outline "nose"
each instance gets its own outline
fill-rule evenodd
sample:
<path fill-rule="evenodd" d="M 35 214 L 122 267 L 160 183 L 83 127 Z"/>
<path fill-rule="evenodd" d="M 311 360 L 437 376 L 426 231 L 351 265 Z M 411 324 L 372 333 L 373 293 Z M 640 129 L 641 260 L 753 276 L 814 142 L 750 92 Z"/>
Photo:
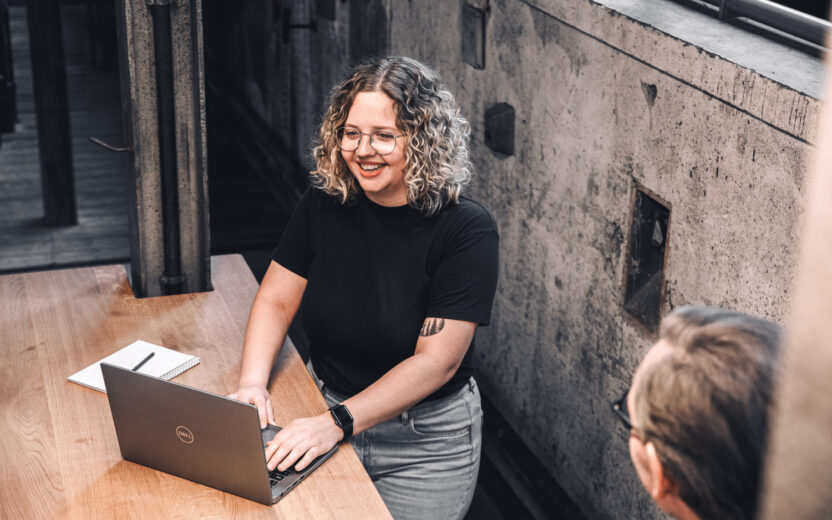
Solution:
<path fill-rule="evenodd" d="M 360 138 L 358 147 L 356 151 L 359 156 L 364 157 L 371 156 L 377 153 L 372 147 L 371 144 L 371 136 L 367 134 L 362 134 Z"/>

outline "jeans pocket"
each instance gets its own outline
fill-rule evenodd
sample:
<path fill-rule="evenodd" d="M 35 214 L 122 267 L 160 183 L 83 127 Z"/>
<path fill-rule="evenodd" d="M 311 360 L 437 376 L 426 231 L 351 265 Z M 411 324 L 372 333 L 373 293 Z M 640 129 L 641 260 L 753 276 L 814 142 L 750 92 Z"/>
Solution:
<path fill-rule="evenodd" d="M 428 413 L 414 413 L 410 414 L 408 422 L 409 429 L 417 436 L 423 438 L 451 438 L 464 436 L 470 434 L 472 423 L 468 408 L 462 399 L 456 399 L 448 405 L 436 410 L 432 410 Z"/>
<path fill-rule="evenodd" d="M 446 431 L 442 430 L 429 429 L 424 426 L 426 425 L 419 425 L 415 424 L 414 418 L 411 416 L 409 423 L 410 430 L 419 437 L 426 438 L 447 438 L 460 437 L 466 435 L 470 432 L 471 428 L 470 425 L 460 429 Z"/>

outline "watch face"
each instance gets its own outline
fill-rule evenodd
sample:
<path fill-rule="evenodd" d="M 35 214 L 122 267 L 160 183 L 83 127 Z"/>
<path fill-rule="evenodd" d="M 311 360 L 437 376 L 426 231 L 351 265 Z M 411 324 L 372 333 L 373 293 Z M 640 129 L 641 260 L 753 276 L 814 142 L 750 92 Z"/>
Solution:
<path fill-rule="evenodd" d="M 339 426 L 343 427 L 343 426 L 347 425 L 352 424 L 353 418 L 346 406 L 338 404 L 340 405 L 333 406 L 331 410 Z"/>

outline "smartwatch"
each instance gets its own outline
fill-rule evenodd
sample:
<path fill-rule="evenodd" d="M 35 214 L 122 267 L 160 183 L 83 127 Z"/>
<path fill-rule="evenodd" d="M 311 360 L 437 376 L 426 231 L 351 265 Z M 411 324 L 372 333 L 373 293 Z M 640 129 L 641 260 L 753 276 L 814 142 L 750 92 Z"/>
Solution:
<path fill-rule="evenodd" d="M 328 408 L 334 420 L 335 424 L 343 430 L 344 434 L 343 440 L 345 440 L 352 436 L 353 430 L 353 417 L 345 405 L 341 404 L 338 404 Z"/>

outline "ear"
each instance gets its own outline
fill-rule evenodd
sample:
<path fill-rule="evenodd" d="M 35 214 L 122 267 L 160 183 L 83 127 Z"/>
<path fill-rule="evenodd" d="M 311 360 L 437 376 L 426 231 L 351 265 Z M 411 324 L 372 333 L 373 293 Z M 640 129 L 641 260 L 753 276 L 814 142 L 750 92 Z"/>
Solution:
<path fill-rule="evenodd" d="M 652 477 L 651 487 L 648 491 L 653 499 L 658 503 L 661 503 L 671 496 L 678 496 L 678 488 L 676 483 L 665 471 L 658 456 L 655 446 L 652 442 L 646 442 L 645 449 L 647 464 Z"/>

